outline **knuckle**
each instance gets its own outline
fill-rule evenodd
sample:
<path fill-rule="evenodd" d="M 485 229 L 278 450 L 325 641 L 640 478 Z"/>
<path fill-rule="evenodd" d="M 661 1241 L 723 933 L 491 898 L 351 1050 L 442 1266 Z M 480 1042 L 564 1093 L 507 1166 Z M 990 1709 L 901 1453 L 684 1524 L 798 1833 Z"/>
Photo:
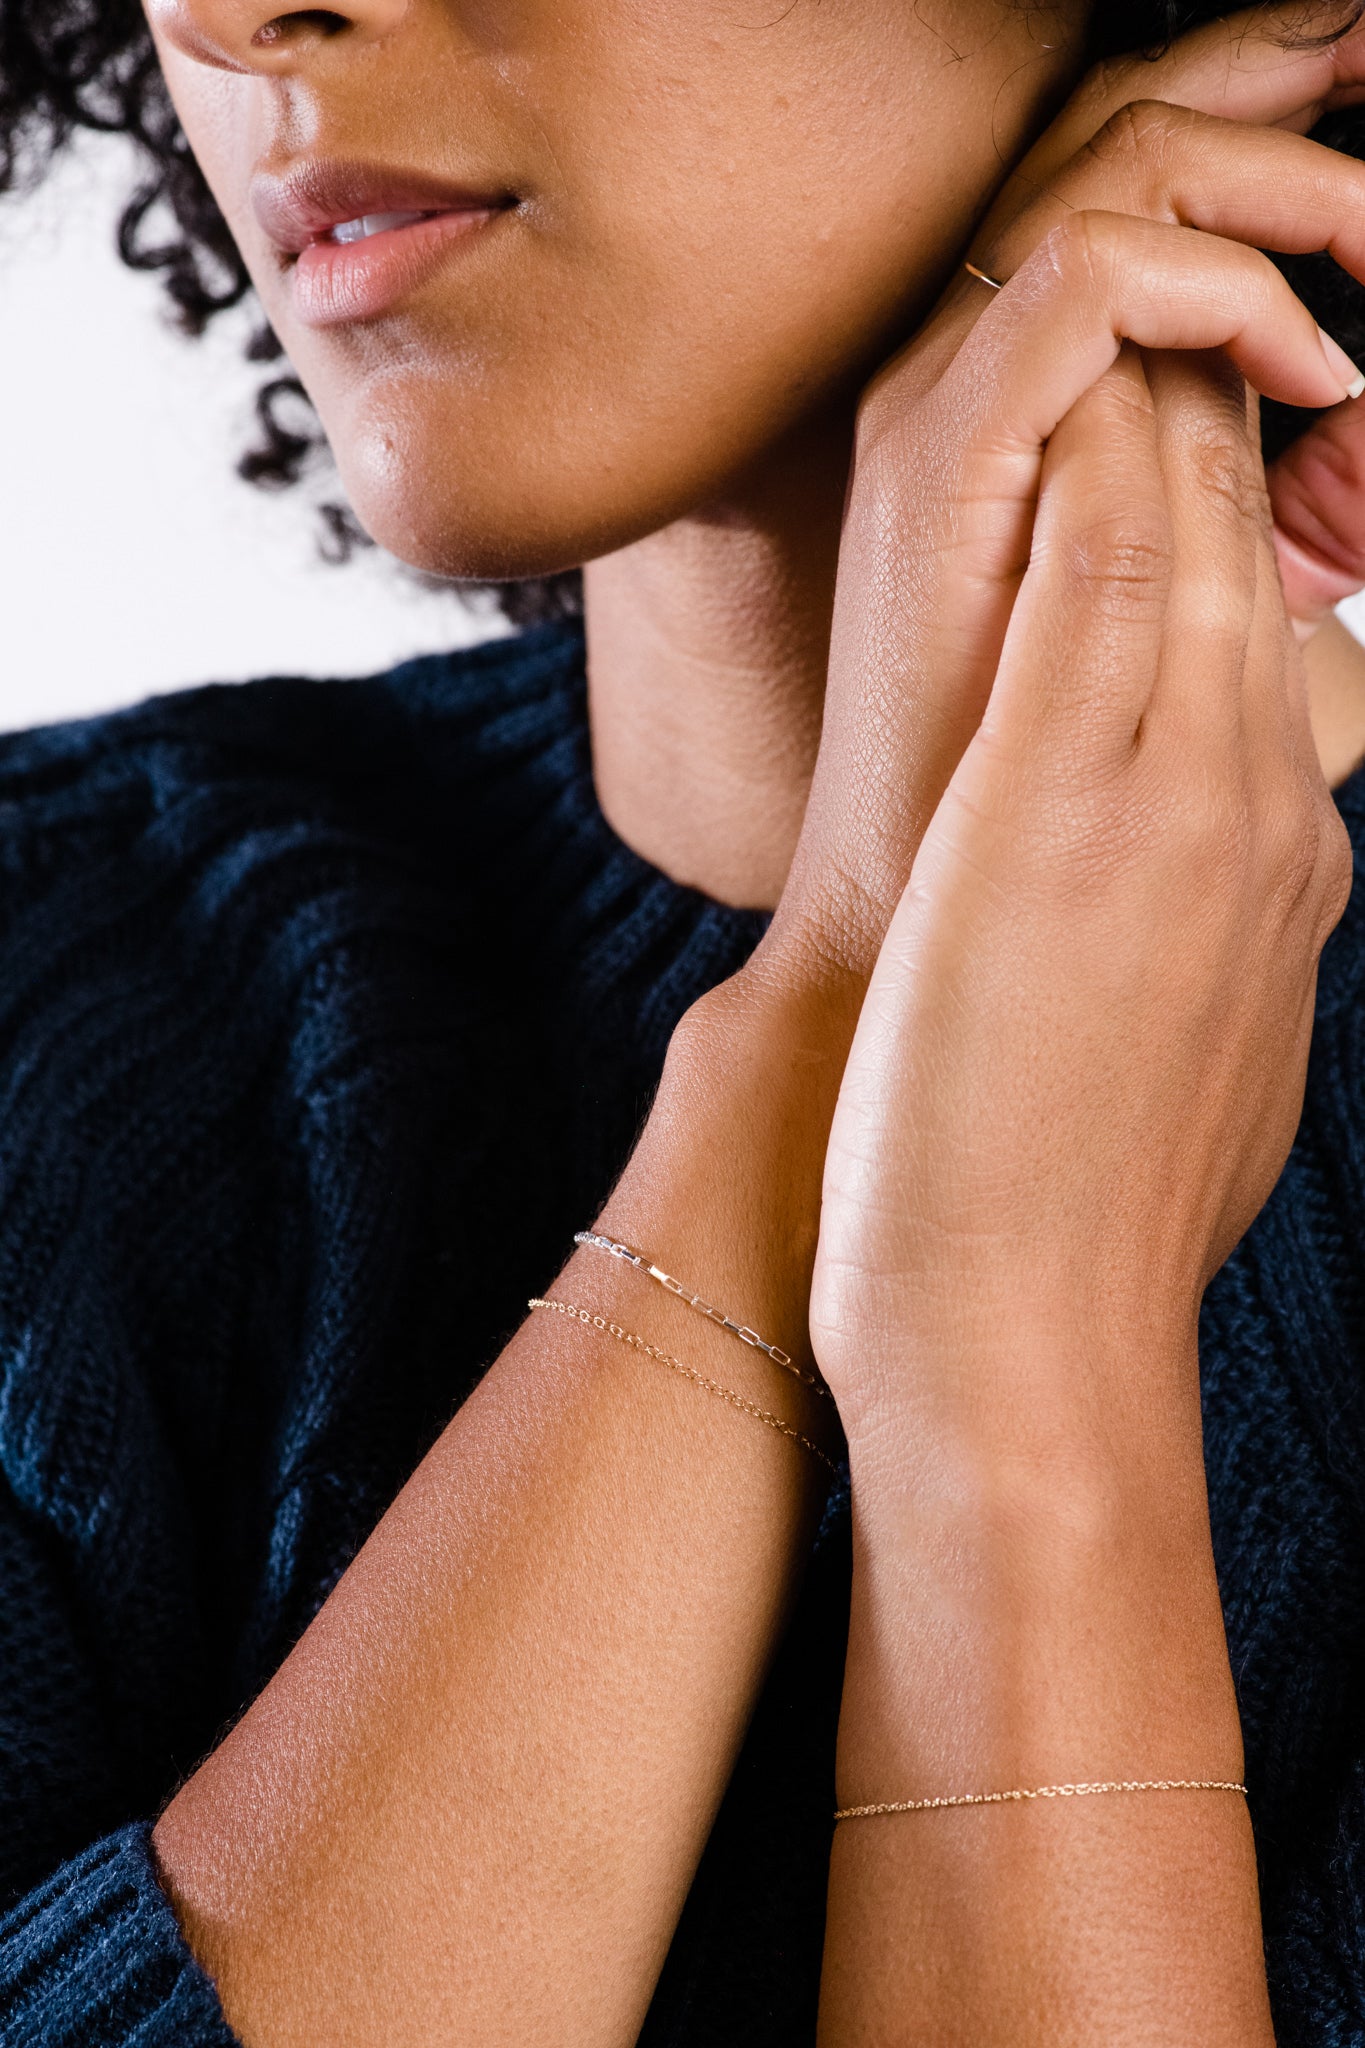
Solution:
<path fill-rule="evenodd" d="M 924 352 L 913 341 L 884 362 L 865 385 L 859 396 L 854 420 L 855 453 L 866 459 L 901 435 L 909 423 L 919 418 L 937 379 L 931 362 L 925 360 Z"/>
<path fill-rule="evenodd" d="M 1108 614 L 1124 617 L 1149 616 L 1154 607 L 1164 606 L 1173 566 L 1172 537 L 1162 521 L 1135 508 L 1093 512 L 1084 522 L 1068 530 L 1059 542 L 1064 568 L 1073 583 L 1084 589 L 1090 602 Z"/>
<path fill-rule="evenodd" d="M 1136 99 L 1127 102 L 1112 112 L 1086 144 L 1085 154 L 1109 166 L 1115 162 L 1147 168 L 1165 161 L 1174 140 L 1187 124 L 1180 117 L 1183 112 L 1162 101 L 1150 99 Z"/>
<path fill-rule="evenodd" d="M 1100 57 L 1093 63 L 1080 82 L 1073 96 L 1073 103 L 1078 111 L 1093 110 L 1095 125 L 1099 125 L 1104 110 L 1126 101 L 1131 95 L 1131 89 L 1140 74 L 1141 60 L 1129 55 Z"/>
<path fill-rule="evenodd" d="M 1237 266 L 1245 282 L 1246 304 L 1248 311 L 1282 318 L 1286 285 L 1285 276 L 1266 252 L 1241 243 L 1234 244 Z"/>
<path fill-rule="evenodd" d="M 1286 913 L 1317 897 L 1324 878 L 1324 859 L 1326 843 L 1325 819 L 1306 791 L 1276 805 L 1267 838 L 1273 896 Z"/>
<path fill-rule="evenodd" d="M 1192 478 L 1200 493 L 1237 519 L 1259 528 L 1269 527 L 1271 514 L 1262 466 L 1254 457 L 1248 436 L 1230 421 L 1206 421 L 1190 430 L 1184 455 Z"/>
<path fill-rule="evenodd" d="M 1111 267 L 1115 252 L 1115 235 L 1112 217 L 1090 209 L 1078 209 L 1048 230 L 1038 246 L 1037 261 L 1061 291 L 1071 294 L 1091 286 L 1104 277 Z"/>
<path fill-rule="evenodd" d="M 925 398 L 922 384 L 906 363 L 894 362 L 864 389 L 857 404 L 854 426 L 854 478 L 859 484 L 878 485 L 889 478 L 897 483 L 903 480 L 906 441 L 915 437 L 916 423 L 921 419 Z"/>
<path fill-rule="evenodd" d="M 862 393 L 856 409 L 854 435 L 855 468 L 869 469 L 883 457 L 889 434 L 903 422 L 905 407 L 904 398 L 892 379 L 879 379 Z"/>
<path fill-rule="evenodd" d="M 1304 773 L 1289 792 L 1276 796 L 1264 832 L 1264 857 L 1268 871 L 1268 895 L 1281 927 L 1310 930 L 1314 944 L 1319 948 L 1343 915 L 1353 886 L 1354 856 L 1349 833 L 1334 801 L 1317 776 Z"/>
<path fill-rule="evenodd" d="M 1321 876 L 1321 927 L 1324 940 L 1341 921 L 1351 896 L 1354 882 L 1354 849 L 1348 828 L 1335 803 L 1329 801 L 1322 839 Z"/>

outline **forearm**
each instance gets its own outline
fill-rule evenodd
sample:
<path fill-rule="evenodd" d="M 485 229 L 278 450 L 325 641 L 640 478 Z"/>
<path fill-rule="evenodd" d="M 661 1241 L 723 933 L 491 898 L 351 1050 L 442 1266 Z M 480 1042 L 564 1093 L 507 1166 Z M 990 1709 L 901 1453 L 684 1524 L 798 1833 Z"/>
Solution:
<path fill-rule="evenodd" d="M 621 2043 L 634 2040 L 764 1672 L 829 1472 L 806 1450 L 635 1351 L 562 1316 L 531 1316 L 419 1468 L 270 1686 L 166 1810 L 155 1843 L 182 1921 L 248 2048 L 385 2043 Z M 822 1099 L 838 1081 L 781 1036 L 734 1016 L 683 1031 L 645 1136 L 603 1219 L 795 1353 L 802 1332 L 820 1162 Z M 765 1358 L 617 1261 L 583 1249 L 549 1292 L 601 1312 L 808 1433 L 830 1436 L 828 1406 Z"/>
<path fill-rule="evenodd" d="M 1083 1782 L 1241 1779 L 1242 1747 L 1210 1549 L 1196 1426 L 1163 1444 L 1119 1428 L 1109 1461 L 1049 1426 L 1046 1400 L 1028 1369 L 1022 1339 L 995 1374 L 976 1357 L 969 1378 L 1016 1388 L 944 1435 L 919 1411 L 912 1439 L 881 1421 L 852 1436 L 856 1575 L 837 1770 L 841 1805 Z M 1085 1796 L 852 1819 L 836 1827 L 821 2013 L 823 2042 L 1019 2048 L 1270 2048 L 1254 1851 L 1245 1800 L 1234 1793 L 1190 1790 Z"/>

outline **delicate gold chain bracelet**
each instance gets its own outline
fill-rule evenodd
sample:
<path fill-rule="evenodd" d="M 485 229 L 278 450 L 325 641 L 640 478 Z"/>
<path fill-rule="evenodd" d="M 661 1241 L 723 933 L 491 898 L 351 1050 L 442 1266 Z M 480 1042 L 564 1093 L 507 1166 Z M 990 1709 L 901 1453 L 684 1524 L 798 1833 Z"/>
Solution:
<path fill-rule="evenodd" d="M 947 1795 L 924 1799 L 853 1806 L 835 1811 L 835 1822 L 856 1818 L 983 1806 L 1047 1799 L 1071 1798 L 1103 1794 L 1193 1790 L 1232 1793 L 1247 1797 L 1247 1787 L 1241 1782 L 1163 1779 L 1148 1781 L 1106 1781 L 1073 1783 L 986 1793 Z"/>
<path fill-rule="evenodd" d="M 803 1371 L 785 1350 L 764 1340 L 752 1327 L 737 1322 L 725 1312 L 689 1290 L 685 1284 L 649 1261 L 647 1256 L 626 1244 L 594 1231 L 580 1231 L 574 1235 L 574 1243 L 599 1249 L 632 1265 L 712 1321 L 736 1335 L 742 1341 L 759 1350 L 825 1398 L 831 1398 L 828 1389 L 818 1375 Z"/>
<path fill-rule="evenodd" d="M 534 1297 L 527 1302 L 529 1310 L 547 1309 L 579 1321 L 635 1349 L 688 1380 L 703 1390 L 746 1414 L 805 1449 L 832 1473 L 837 1475 L 839 1467 L 812 1439 L 737 1391 L 710 1379 L 695 1369 L 597 1313 L 559 1300 Z"/>

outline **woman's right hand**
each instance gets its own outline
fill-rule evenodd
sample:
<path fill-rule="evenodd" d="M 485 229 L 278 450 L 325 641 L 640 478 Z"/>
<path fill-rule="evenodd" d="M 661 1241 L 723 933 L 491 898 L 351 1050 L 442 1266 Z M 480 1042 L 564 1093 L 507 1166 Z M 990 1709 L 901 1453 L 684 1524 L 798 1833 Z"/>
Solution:
<path fill-rule="evenodd" d="M 1260 247 L 1327 250 L 1365 283 L 1365 166 L 1305 139 L 1324 111 L 1365 98 L 1365 29 L 1324 48 L 1285 48 L 1264 8 L 1192 32 L 1155 63 L 1137 57 L 1093 71 L 1005 186 L 973 246 L 977 259 L 1010 280 L 1002 294 L 960 272 L 929 322 L 872 383 L 861 406 L 841 557 L 822 745 L 800 845 L 771 932 L 746 972 L 752 982 L 848 996 L 838 1015 L 854 1013 L 928 822 L 984 711 L 1029 547 L 1044 445 L 1061 420 L 1130 340 L 1147 349 L 1223 349 L 1257 392 L 1311 408 L 1337 407 L 1351 375 Z M 1288 457 L 1295 486 L 1281 494 L 1304 528 L 1329 520 L 1348 555 L 1353 515 L 1365 534 L 1365 502 L 1339 487 L 1340 462 L 1321 468 L 1337 495 L 1326 511 L 1314 503 L 1313 441 L 1365 436 L 1365 412 L 1331 412 Z M 1217 494 L 1222 474 L 1216 420 L 1223 401 L 1211 390 L 1206 447 L 1192 450 Z M 1280 557 L 1291 600 L 1305 584 L 1301 556 Z M 1305 609 L 1319 594 L 1308 577 Z"/>

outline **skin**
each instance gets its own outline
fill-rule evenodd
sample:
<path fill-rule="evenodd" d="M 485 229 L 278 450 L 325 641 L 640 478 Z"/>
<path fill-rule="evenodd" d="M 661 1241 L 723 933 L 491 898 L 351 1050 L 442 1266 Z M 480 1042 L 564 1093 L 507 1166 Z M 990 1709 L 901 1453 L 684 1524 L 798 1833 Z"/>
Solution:
<path fill-rule="evenodd" d="M 250 37 L 271 11 L 230 0 L 151 0 L 150 16 L 182 120 L 275 324 L 322 415 L 349 494 L 367 528 L 402 557 L 444 574 L 511 576 L 612 556 L 593 577 L 594 733 L 604 808 L 629 842 L 727 901 L 774 903 L 792 853 L 817 742 L 839 520 L 857 393 L 929 304 L 988 195 L 1068 75 L 1067 13 L 968 1 L 755 11 L 737 0 L 641 10 L 629 0 L 465 6 L 360 0 L 349 36 L 328 43 L 303 21 L 279 44 L 253 49 Z M 524 205 L 451 281 L 432 283 L 389 319 L 319 335 L 293 319 L 280 265 L 246 203 L 249 174 L 307 151 L 416 165 L 515 189 Z M 703 721 L 715 744 L 688 744 L 682 705 Z M 642 652 L 659 681 L 643 695 L 637 681 Z"/>
<path fill-rule="evenodd" d="M 936 282 L 1066 61 L 1038 47 L 1053 17 L 953 3 L 925 22 L 908 9 L 796 9 L 769 23 L 736 0 L 708 0 L 685 10 L 615 1 L 564 8 L 519 0 L 470 5 L 364 0 L 347 14 L 352 30 L 330 41 L 301 14 L 279 42 L 253 49 L 250 36 L 270 13 L 237 0 L 153 0 L 149 11 L 186 130 L 295 363 L 320 407 L 359 515 L 384 543 L 438 571 L 465 575 L 556 568 L 605 554 L 729 493 L 787 431 L 815 437 L 826 405 L 849 406 L 861 383 L 932 297 Z M 455 278 L 422 289 L 391 318 L 318 335 L 293 321 L 275 257 L 245 202 L 250 172 L 306 151 L 427 166 L 516 194 L 523 204 Z M 248 74 L 192 60 L 208 41 Z"/>
<path fill-rule="evenodd" d="M 739 9 L 356 0 L 328 24 L 231 0 L 156 0 L 150 15 L 186 128 L 326 424 L 362 518 L 401 555 L 454 574 L 508 574 L 586 560 L 595 773 L 609 817 L 669 873 L 777 914 L 752 962 L 683 1020 L 641 1143 L 601 1219 L 822 1368 L 851 1446 L 857 1555 L 838 1775 L 848 1802 L 1097 1776 L 1237 1777 L 1241 1741 L 1212 1569 L 1199 1441 L 1195 1318 L 1202 1287 L 1270 1192 L 1299 1112 L 1317 952 L 1343 906 L 1350 857 L 1322 775 L 1365 749 L 1358 662 L 1317 624 L 1359 579 L 1358 415 L 1341 405 L 1264 490 L 1247 392 L 1336 407 L 1347 372 L 1253 245 L 1299 233 L 1365 278 L 1365 174 L 1301 140 L 1321 109 L 1360 96 L 1365 37 L 1289 57 L 1261 22 L 1201 32 L 1162 61 L 1075 81 L 1080 17 L 970 4 L 931 14 L 884 0 L 793 10 L 759 27 Z M 783 1618 L 824 1482 L 818 1460 L 577 1323 L 533 1315 L 425 1460 L 268 1689 L 171 1802 L 155 1834 L 166 1884 L 247 2048 L 328 2041 L 624 2043 L 634 2039 Z M 1271 2042 L 1248 1815 L 1231 1795 L 1176 1794 L 848 1822 L 835 1834 L 821 2026 L 825 2043 Z M 252 166 L 313 147 L 504 181 L 526 201 L 473 258 L 381 320 L 320 332 L 291 325 L 287 281 L 245 207 Z M 828 1443 L 828 1405 L 629 1273 L 582 1251 L 552 1291 L 591 1304 Z M 998 296 L 954 268 L 971 233 L 1007 286 Z"/>
<path fill-rule="evenodd" d="M 230 0 L 150 0 L 148 12 L 182 120 L 271 316 L 323 417 L 350 496 L 370 531 L 402 557 L 444 574 L 506 576 L 588 561 L 595 757 L 603 808 L 626 839 L 671 872 L 729 902 L 774 905 L 796 841 L 818 740 L 839 521 L 856 398 L 867 377 L 930 304 L 1003 172 L 1073 74 L 1081 9 L 1035 10 L 967 0 L 927 11 L 890 0 L 843 9 L 796 7 L 759 30 L 736 0 L 684 12 L 583 2 L 572 8 L 355 0 L 346 37 L 325 41 L 307 16 L 280 15 L 289 33 L 264 49 L 251 43 L 270 10 Z M 515 189 L 525 200 L 511 233 L 383 321 L 318 335 L 291 317 L 283 270 L 246 203 L 250 173 L 314 151 L 423 167 Z"/>

